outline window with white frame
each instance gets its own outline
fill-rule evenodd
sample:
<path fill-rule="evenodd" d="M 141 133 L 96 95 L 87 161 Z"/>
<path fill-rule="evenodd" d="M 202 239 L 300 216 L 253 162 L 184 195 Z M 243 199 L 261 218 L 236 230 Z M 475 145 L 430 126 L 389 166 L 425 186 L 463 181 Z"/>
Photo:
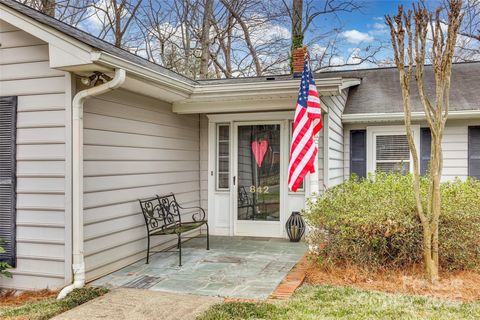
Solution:
<path fill-rule="evenodd" d="M 376 135 L 375 148 L 376 148 L 375 171 L 385 172 L 388 173 L 397 172 L 403 174 L 410 172 L 410 154 L 407 137 L 406 135 Z"/>
<path fill-rule="evenodd" d="M 407 137 L 404 126 L 388 126 L 382 127 L 367 127 L 368 140 L 367 144 L 368 154 L 368 172 L 381 172 L 390 173 L 394 172 L 404 174 L 412 172 L 413 165 Z M 413 126 L 414 143 L 418 146 L 419 144 L 419 132 L 420 128 L 417 126 Z"/>
<path fill-rule="evenodd" d="M 229 160 L 230 156 L 230 126 L 227 124 L 217 124 L 217 130 L 216 161 L 217 172 L 216 181 L 216 190 L 229 190 L 229 178 L 230 164 Z"/>

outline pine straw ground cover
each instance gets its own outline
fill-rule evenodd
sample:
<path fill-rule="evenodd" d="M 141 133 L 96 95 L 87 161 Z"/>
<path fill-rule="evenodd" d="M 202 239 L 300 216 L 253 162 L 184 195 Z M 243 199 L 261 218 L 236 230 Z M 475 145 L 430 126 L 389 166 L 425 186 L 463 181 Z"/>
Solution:
<path fill-rule="evenodd" d="M 63 300 L 56 300 L 56 295 L 58 292 L 49 291 L 45 290 L 36 292 L 25 292 L 15 296 L 12 292 L 7 292 L 0 296 L 0 319 L 29 320 L 40 320 L 49 319 L 56 315 L 62 313 L 88 301 L 105 294 L 109 290 L 102 288 L 83 288 L 76 289 Z"/>
<path fill-rule="evenodd" d="M 354 265 L 337 265 L 330 267 L 316 263 L 315 258 L 301 260 L 300 263 L 304 264 L 306 272 L 306 282 L 310 284 L 320 284 L 338 286 L 346 286 L 364 289 L 380 291 L 390 293 L 399 293 L 421 295 L 454 300 L 459 300 L 467 302 L 480 302 L 480 273 L 472 271 L 440 271 L 441 280 L 436 284 L 432 285 L 425 280 L 422 265 L 416 265 L 402 269 L 388 270 L 380 270 L 375 271 L 362 269 Z"/>

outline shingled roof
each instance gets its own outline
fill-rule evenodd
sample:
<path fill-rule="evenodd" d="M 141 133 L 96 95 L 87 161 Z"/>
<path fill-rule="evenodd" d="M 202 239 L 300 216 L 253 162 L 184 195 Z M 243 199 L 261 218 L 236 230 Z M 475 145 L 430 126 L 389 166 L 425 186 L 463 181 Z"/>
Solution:
<path fill-rule="evenodd" d="M 344 114 L 398 113 L 403 112 L 402 95 L 400 87 L 398 71 L 396 68 L 381 68 L 375 69 L 321 73 L 315 78 L 329 77 L 333 76 L 342 77 L 360 78 L 362 81 L 360 85 L 350 88 Z M 454 64 L 452 74 L 450 97 L 450 111 L 480 110 L 480 62 L 472 62 L 470 63 L 458 63 Z M 433 74 L 432 66 L 425 66 L 425 87 L 430 98 L 433 97 L 435 90 L 435 80 Z M 420 101 L 415 81 L 413 79 L 411 96 L 413 111 L 424 111 Z"/>

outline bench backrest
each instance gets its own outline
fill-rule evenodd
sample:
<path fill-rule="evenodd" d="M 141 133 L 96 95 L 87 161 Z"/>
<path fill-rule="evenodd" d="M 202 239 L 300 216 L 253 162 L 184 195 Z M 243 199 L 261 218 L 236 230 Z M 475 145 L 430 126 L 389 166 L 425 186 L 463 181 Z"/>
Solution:
<path fill-rule="evenodd" d="M 144 199 L 139 200 L 140 205 L 144 216 L 146 225 L 149 231 L 149 232 L 154 231 L 158 229 L 163 229 L 181 223 L 181 217 L 179 207 L 177 202 L 173 193 L 165 196 L 157 196 L 152 198 Z"/>

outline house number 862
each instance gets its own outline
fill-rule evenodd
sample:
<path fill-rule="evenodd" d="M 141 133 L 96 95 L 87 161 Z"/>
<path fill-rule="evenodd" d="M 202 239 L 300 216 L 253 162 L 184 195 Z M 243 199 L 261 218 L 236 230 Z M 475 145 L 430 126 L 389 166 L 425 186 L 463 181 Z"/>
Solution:
<path fill-rule="evenodd" d="M 269 186 L 257 186 L 251 185 L 250 188 L 250 192 L 253 193 L 269 193 Z"/>

